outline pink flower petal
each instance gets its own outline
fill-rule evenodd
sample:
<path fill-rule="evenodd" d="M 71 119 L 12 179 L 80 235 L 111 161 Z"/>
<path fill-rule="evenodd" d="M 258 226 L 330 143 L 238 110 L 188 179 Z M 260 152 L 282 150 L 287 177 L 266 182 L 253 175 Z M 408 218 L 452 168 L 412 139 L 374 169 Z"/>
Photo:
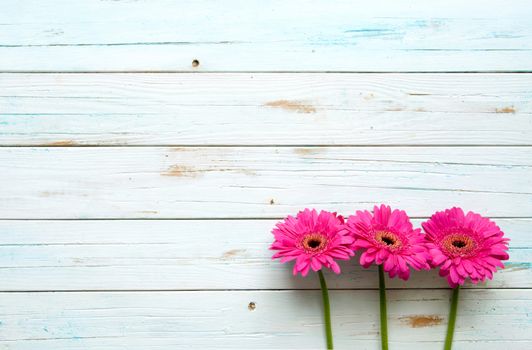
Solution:
<path fill-rule="evenodd" d="M 304 209 L 295 216 L 288 216 L 276 225 L 272 232 L 274 239 L 270 249 L 277 251 L 272 258 L 279 259 L 284 263 L 295 260 L 293 274 L 301 273 L 305 277 L 310 270 L 318 271 L 324 266 L 328 267 L 338 273 L 340 268 L 333 258 L 344 260 L 348 260 L 354 253 L 352 249 L 356 238 L 346 229 L 344 219 L 335 213 L 324 211 L 319 212 L 314 209 Z"/>
<path fill-rule="evenodd" d="M 465 214 L 461 208 L 454 207 L 434 214 L 422 226 L 426 233 L 425 238 L 432 257 L 430 264 L 434 267 L 441 265 L 440 276 L 448 276 L 448 280 L 451 286 L 463 284 L 467 278 L 476 283 L 487 278 L 491 278 L 497 267 L 504 266 L 501 260 L 507 260 L 509 257 L 507 252 L 508 248 L 508 241 L 498 226 L 487 218 L 472 212 Z"/>
<path fill-rule="evenodd" d="M 349 216 L 346 223 L 346 228 L 355 239 L 354 248 L 363 250 L 360 259 L 360 264 L 366 268 L 374 263 L 378 265 L 383 264 L 391 279 L 400 273 L 399 278 L 409 278 L 410 268 L 419 269 L 423 268 L 429 269 L 428 260 L 432 258 L 428 251 L 428 247 L 437 248 L 436 246 L 427 244 L 420 229 L 414 229 L 405 211 L 394 209 L 386 205 L 374 206 L 373 215 L 367 211 L 357 211 L 355 215 Z"/>

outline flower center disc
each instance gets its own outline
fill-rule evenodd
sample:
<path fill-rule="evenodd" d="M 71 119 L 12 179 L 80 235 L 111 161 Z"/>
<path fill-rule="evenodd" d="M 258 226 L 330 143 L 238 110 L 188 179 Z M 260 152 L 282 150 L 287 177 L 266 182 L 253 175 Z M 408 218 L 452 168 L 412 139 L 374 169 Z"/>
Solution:
<path fill-rule="evenodd" d="M 475 240 L 471 237 L 467 235 L 460 233 L 454 233 L 449 235 L 442 240 L 442 245 L 449 254 L 456 256 L 463 256 L 467 255 L 476 248 L 476 244 Z"/>
<path fill-rule="evenodd" d="M 327 241 L 326 237 L 322 235 L 317 233 L 313 233 L 308 235 L 304 237 L 301 243 L 305 250 L 312 252 L 316 252 L 321 250 L 326 247 Z"/>
<path fill-rule="evenodd" d="M 386 231 L 377 231 L 375 237 L 377 241 L 390 248 L 397 248 L 401 246 L 401 242 L 399 238 L 394 234 L 392 232 Z"/>
<path fill-rule="evenodd" d="M 452 242 L 452 244 L 454 247 L 461 248 L 465 247 L 467 245 L 464 241 L 458 240 L 456 240 Z"/>

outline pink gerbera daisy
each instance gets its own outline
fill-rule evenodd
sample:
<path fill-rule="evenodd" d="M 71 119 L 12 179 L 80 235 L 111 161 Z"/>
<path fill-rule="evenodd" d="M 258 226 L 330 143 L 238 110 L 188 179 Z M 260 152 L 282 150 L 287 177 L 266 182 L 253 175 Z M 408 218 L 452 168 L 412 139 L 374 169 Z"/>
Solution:
<path fill-rule="evenodd" d="M 344 228 L 344 222 L 343 217 L 327 211 L 322 211 L 318 214 L 316 210 L 305 209 L 299 212 L 296 217 L 290 216 L 278 223 L 272 232 L 276 239 L 270 249 L 279 251 L 273 255 L 273 259 L 280 258 L 282 263 L 296 260 L 293 270 L 293 274 L 301 273 L 302 276 L 306 276 L 310 270 L 319 271 L 324 266 L 331 269 L 336 273 L 340 273 L 340 268 L 334 259 L 347 260 L 354 254 L 351 247 L 354 240 Z"/>
<path fill-rule="evenodd" d="M 366 269 L 373 263 L 383 266 L 384 270 L 392 278 L 396 276 L 407 281 L 410 275 L 410 267 L 417 270 L 430 268 L 428 261 L 430 257 L 420 229 L 414 229 L 406 213 L 401 210 L 392 210 L 388 205 L 374 206 L 373 216 L 369 211 L 357 211 L 355 215 L 348 217 L 347 228 L 355 238 L 354 249 L 365 249 L 360 258 L 360 264 Z"/>
<path fill-rule="evenodd" d="M 487 218 L 470 211 L 465 216 L 462 209 L 456 207 L 443 211 L 437 212 L 427 221 L 422 224 L 428 243 L 429 251 L 432 257 L 431 263 L 432 267 L 440 267 L 440 276 L 446 276 L 449 284 L 453 288 L 464 284 L 465 279 L 469 278 L 475 284 L 488 278 L 492 278 L 498 267 L 504 268 L 502 261 L 510 258 L 507 252 L 509 239 L 503 237 L 504 234 L 496 224 Z"/>

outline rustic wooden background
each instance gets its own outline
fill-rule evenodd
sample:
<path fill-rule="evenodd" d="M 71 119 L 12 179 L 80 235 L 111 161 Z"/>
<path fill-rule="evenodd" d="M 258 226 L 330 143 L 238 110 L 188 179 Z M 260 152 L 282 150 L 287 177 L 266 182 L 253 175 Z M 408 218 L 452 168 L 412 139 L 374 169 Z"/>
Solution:
<path fill-rule="evenodd" d="M 271 228 L 277 220 L 306 206 L 348 213 L 383 202 L 408 210 L 418 223 L 435 211 L 455 204 L 495 218 L 511 240 L 511 261 L 492 281 L 480 286 L 468 285 L 462 294 L 455 344 L 457 349 L 532 349 L 532 6 L 529 1 L 278 1 L 26 1 L 0 0 L 0 348 L 21 350 L 102 349 L 307 349 L 324 347 L 319 286 L 316 276 L 292 278 L 289 266 L 270 261 Z M 388 279 L 391 349 L 440 349 L 444 338 L 450 292 L 435 272 L 415 273 L 409 283 Z M 379 349 L 377 270 L 364 270 L 355 263 L 343 263 L 343 276 L 326 275 L 331 287 L 335 339 L 338 349 Z"/>

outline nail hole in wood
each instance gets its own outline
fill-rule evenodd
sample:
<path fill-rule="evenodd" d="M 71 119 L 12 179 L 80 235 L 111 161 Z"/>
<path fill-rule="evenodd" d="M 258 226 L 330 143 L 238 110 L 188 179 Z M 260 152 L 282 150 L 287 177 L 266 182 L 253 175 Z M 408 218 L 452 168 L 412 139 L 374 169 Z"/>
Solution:
<path fill-rule="evenodd" d="M 255 302 L 251 302 L 248 304 L 248 308 L 250 311 L 254 311 L 256 308 L 256 304 Z"/>

